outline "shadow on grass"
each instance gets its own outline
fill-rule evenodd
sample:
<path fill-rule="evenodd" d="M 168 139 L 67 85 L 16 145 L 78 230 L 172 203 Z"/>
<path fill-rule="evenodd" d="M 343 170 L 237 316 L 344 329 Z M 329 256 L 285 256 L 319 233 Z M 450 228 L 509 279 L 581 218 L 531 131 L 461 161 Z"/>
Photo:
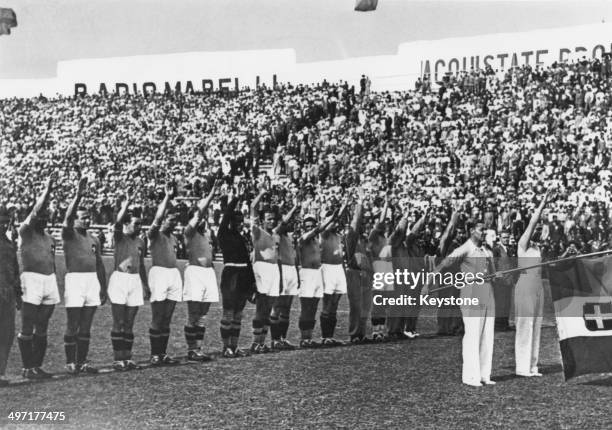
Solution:
<path fill-rule="evenodd" d="M 593 386 L 612 387 L 612 377 L 608 373 L 605 378 L 601 379 L 595 379 L 580 383 L 577 385 Z"/>
<path fill-rule="evenodd" d="M 563 372 L 562 364 L 555 364 L 553 365 L 539 366 L 539 371 L 544 375 L 559 373 Z M 526 377 L 519 376 L 513 373 L 491 378 L 497 381 L 506 381 L 516 379 L 522 379 Z M 504 369 L 510 369 L 514 371 L 514 366 L 505 366 Z"/>

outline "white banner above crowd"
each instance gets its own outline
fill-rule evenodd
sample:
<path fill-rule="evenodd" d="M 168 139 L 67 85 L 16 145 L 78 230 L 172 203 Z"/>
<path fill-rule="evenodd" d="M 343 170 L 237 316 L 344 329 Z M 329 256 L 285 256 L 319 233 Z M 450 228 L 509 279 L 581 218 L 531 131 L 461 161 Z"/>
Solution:
<path fill-rule="evenodd" d="M 526 65 L 533 66 L 547 66 L 557 62 L 569 62 L 583 59 L 601 58 L 612 50 L 612 27 L 608 24 L 595 25 L 517 33 L 510 33 L 404 44 L 400 46 L 399 55 L 403 57 L 420 58 L 422 75 L 431 75 L 434 80 L 440 80 L 447 73 L 457 73 L 462 71 L 479 70 L 490 68 L 499 71 Z"/>
<path fill-rule="evenodd" d="M 56 79 L 0 79 L 0 98 L 45 96 L 123 92 L 132 93 L 176 91 L 187 92 L 234 91 L 247 87 L 252 88 L 264 84 L 271 87 L 276 82 L 290 82 L 294 84 L 311 84 L 326 79 L 331 82 L 344 81 L 357 86 L 362 74 L 369 75 L 374 91 L 390 91 L 412 89 L 418 77 L 429 76 L 437 82 L 446 74 L 488 68 L 499 71 L 523 65 L 549 65 L 555 62 L 575 61 L 582 58 L 600 58 L 612 49 L 612 24 L 601 24 L 524 32 L 413 42 L 401 44 L 396 55 L 348 58 L 340 60 L 303 63 L 297 62 L 295 49 L 277 49 L 252 51 L 206 52 L 74 60 L 58 62 Z"/>

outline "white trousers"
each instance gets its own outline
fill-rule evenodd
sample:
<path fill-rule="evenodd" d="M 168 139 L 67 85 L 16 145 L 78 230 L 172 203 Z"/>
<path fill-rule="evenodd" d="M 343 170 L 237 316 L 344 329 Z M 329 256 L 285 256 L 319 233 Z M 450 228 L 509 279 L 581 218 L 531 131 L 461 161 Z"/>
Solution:
<path fill-rule="evenodd" d="M 522 274 L 519 279 L 515 288 L 515 293 L 514 297 L 515 303 L 516 326 L 515 349 L 515 370 L 517 374 L 526 374 L 538 372 L 538 365 L 540 342 L 541 327 L 543 316 L 543 305 L 544 299 L 543 294 L 542 281 L 541 277 Z"/>
<path fill-rule="evenodd" d="M 462 383 L 477 383 L 490 380 L 492 365 L 494 339 L 495 305 L 491 284 L 484 284 L 465 288 L 461 290 L 461 297 L 479 298 L 479 306 L 461 306 L 465 332 L 462 341 L 462 357 L 463 361 L 462 372 Z"/>

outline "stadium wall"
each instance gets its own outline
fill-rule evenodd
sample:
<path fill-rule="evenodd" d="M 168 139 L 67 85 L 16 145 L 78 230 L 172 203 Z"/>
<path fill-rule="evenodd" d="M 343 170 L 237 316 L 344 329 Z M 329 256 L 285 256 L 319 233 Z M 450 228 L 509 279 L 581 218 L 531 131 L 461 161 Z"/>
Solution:
<path fill-rule="evenodd" d="M 0 98 L 15 97 L 32 97 L 42 94 L 51 98 L 57 94 L 68 96 L 78 92 L 98 93 L 103 83 L 107 91 L 142 92 L 143 87 L 163 91 L 167 85 L 174 90 L 179 82 L 182 90 L 191 87 L 196 91 L 242 88 L 246 86 L 253 88 L 257 83 L 269 85 L 274 81 L 308 84 L 326 79 L 332 82 L 342 80 L 357 85 L 362 74 L 367 74 L 372 79 L 372 88 L 375 92 L 411 89 L 418 77 L 428 73 L 439 79 L 444 73 L 483 67 L 487 64 L 500 71 L 525 64 L 549 65 L 556 61 L 571 61 L 584 56 L 588 58 L 598 57 L 612 50 L 612 24 L 601 24 L 515 33 L 505 33 L 471 37 L 422 41 L 400 44 L 396 55 L 361 57 L 332 61 L 298 63 L 293 49 L 216 52 L 201 52 L 75 60 L 58 62 L 56 79 L 0 79 Z"/>

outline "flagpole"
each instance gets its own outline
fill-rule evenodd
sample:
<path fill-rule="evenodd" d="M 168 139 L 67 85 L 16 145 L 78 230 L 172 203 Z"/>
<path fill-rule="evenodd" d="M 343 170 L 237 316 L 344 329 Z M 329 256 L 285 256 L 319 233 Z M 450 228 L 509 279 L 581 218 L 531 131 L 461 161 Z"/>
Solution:
<path fill-rule="evenodd" d="M 498 271 L 493 274 L 484 277 L 483 280 L 490 280 L 502 275 L 504 275 L 516 272 L 550 265 L 572 261 L 579 259 L 586 258 L 601 256 L 612 253 L 612 249 L 608 249 L 610 250 L 601 251 L 585 254 L 568 257 L 556 260 L 554 260 L 528 266 L 500 271 Z M 455 287 L 452 285 L 442 287 L 429 291 L 429 295 L 430 294 L 443 290 Z"/>
<path fill-rule="evenodd" d="M 571 261 L 584 258 L 596 257 L 612 253 L 612 249 L 608 250 L 573 256 L 541 263 L 529 266 L 522 267 L 518 268 L 495 272 L 495 274 L 489 275 L 483 279 L 491 279 L 497 276 L 515 272 L 534 268 L 538 267 Z"/>

